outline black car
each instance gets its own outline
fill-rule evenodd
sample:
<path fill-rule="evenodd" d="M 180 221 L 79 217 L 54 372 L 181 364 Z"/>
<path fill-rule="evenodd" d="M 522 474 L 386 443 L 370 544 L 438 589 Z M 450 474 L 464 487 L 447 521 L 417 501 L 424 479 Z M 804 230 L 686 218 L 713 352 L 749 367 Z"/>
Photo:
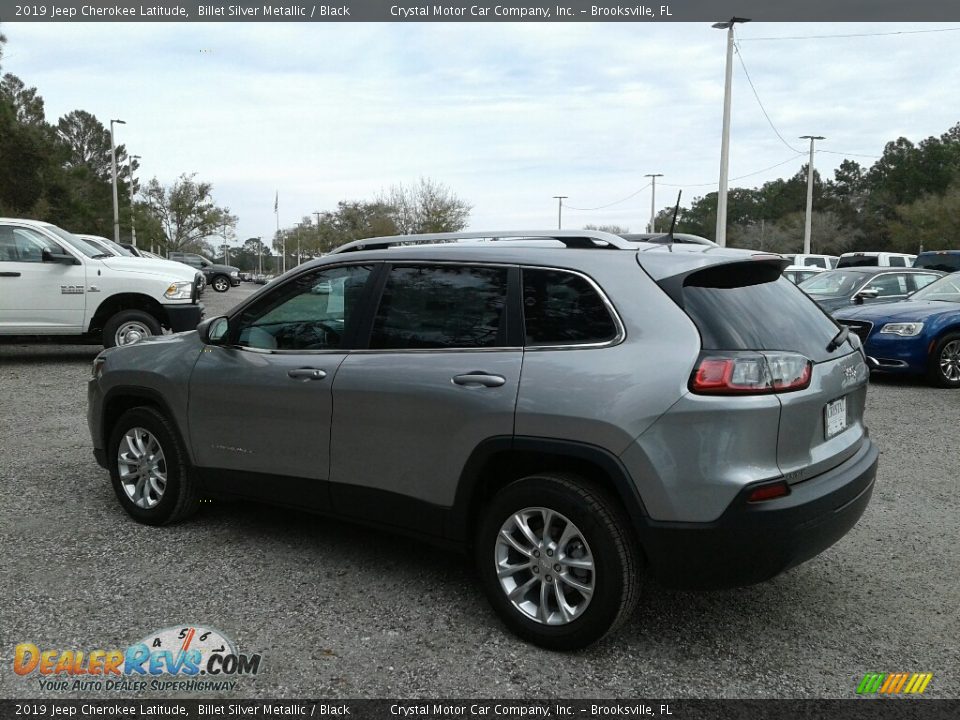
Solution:
<path fill-rule="evenodd" d="M 960 250 L 943 250 L 939 251 L 926 251 L 920 253 L 914 263 L 914 267 L 940 271 L 948 273 L 956 272 L 960 271 Z"/>
<path fill-rule="evenodd" d="M 885 302 L 901 300 L 942 276 L 943 272 L 921 269 L 870 266 L 872 267 L 849 267 L 826 271 L 800 283 L 799 287 L 805 292 L 828 313 L 847 306 L 876 302 Z"/>

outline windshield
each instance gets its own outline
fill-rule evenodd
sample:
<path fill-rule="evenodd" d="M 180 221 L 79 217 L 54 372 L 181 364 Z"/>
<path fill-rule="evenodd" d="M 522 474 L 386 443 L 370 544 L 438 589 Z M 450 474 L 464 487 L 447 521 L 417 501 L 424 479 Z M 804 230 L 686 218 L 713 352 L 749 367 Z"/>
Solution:
<path fill-rule="evenodd" d="M 847 272 L 843 270 L 834 270 L 821 273 L 800 283 L 799 287 L 808 294 L 813 295 L 838 296 L 847 296 L 852 295 L 856 288 L 866 280 L 868 276 L 861 272 Z"/>
<path fill-rule="evenodd" d="M 930 284 L 910 296 L 910 301 L 940 301 L 960 303 L 960 276 L 956 275 L 948 275 Z"/>
<path fill-rule="evenodd" d="M 100 248 L 52 224 L 46 224 L 42 226 L 48 231 L 52 232 L 65 241 L 73 248 L 91 258 L 97 258 L 110 256 Z"/>

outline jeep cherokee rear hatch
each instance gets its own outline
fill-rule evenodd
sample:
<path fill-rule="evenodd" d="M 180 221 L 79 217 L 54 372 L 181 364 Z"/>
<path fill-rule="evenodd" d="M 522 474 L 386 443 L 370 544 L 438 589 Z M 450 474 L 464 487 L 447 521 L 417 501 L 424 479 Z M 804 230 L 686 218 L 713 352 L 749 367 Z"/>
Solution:
<path fill-rule="evenodd" d="M 698 328 L 703 348 L 687 385 L 692 394 L 728 397 L 728 402 L 736 402 L 736 396 L 766 395 L 776 397 L 781 405 L 776 462 L 789 484 L 800 482 L 835 467 L 857 452 L 865 432 L 862 422 L 868 372 L 862 354 L 851 339 L 797 287 L 780 276 L 785 262 L 777 256 L 755 256 L 744 261 L 722 262 L 658 280 L 660 284 L 681 307 Z"/>

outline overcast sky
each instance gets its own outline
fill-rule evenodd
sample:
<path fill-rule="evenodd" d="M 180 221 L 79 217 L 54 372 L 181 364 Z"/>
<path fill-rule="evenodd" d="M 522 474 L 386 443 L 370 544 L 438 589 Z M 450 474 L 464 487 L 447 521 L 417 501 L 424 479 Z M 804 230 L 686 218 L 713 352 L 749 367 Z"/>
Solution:
<path fill-rule="evenodd" d="M 444 183 L 472 204 L 471 229 L 530 229 L 556 226 L 556 194 L 568 195 L 563 227 L 613 222 L 642 232 L 649 216 L 650 189 L 602 211 L 577 211 L 616 202 L 647 185 L 646 173 L 664 173 L 657 195 L 658 208 L 672 203 L 678 185 L 684 187 L 684 202 L 716 189 L 719 167 L 725 34 L 704 23 L 438 24 L 40 24 L 3 24 L 9 42 L 2 67 L 40 90 L 50 122 L 75 108 L 90 111 L 106 124 L 111 117 L 125 119 L 116 139 L 142 158 L 140 176 L 168 183 L 185 171 L 213 183 L 216 200 L 239 216 L 238 238 L 272 235 L 274 193 L 279 190 L 281 226 L 290 226 L 314 211 L 333 209 L 340 199 L 368 199 L 395 183 L 414 183 L 421 175 Z M 935 32 L 840 39 L 761 40 L 772 37 L 872 33 L 956 27 L 945 25 L 818 24 L 752 23 L 737 28 L 742 57 L 771 119 L 791 146 L 805 150 L 800 134 L 824 135 L 823 150 L 879 156 L 886 141 L 902 135 L 917 141 L 960 123 L 960 32 Z M 730 184 L 753 187 L 771 178 L 793 175 L 806 160 L 786 147 L 766 122 L 740 65 L 735 58 L 730 176 L 734 178 L 790 161 Z M 816 167 L 830 177 L 843 156 L 818 153 Z"/>

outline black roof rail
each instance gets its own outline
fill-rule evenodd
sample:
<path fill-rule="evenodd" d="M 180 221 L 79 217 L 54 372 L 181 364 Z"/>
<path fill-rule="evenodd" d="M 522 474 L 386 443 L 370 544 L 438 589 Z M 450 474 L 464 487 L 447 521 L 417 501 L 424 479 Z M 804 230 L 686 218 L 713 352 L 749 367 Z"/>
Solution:
<path fill-rule="evenodd" d="M 562 242 L 567 248 L 586 249 L 635 249 L 635 245 L 621 237 L 607 232 L 591 230 L 551 231 L 536 230 L 532 231 L 486 231 L 438 233 L 374 237 L 349 242 L 333 250 L 330 254 L 372 249 L 381 249 L 394 246 L 405 245 L 452 243 L 468 241 L 486 242 L 509 241 L 543 241 L 552 240 Z"/>

